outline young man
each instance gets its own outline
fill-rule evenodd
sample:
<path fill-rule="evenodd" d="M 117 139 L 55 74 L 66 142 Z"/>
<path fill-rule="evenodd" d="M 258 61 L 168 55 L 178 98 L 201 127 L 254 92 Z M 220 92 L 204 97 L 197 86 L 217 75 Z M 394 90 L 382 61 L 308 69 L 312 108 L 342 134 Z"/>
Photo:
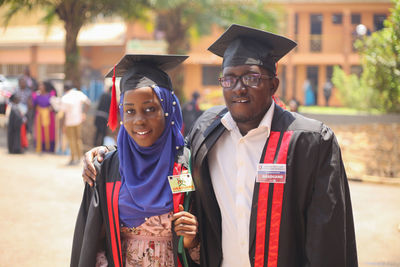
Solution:
<path fill-rule="evenodd" d="M 198 119 L 187 138 L 191 149 L 192 173 L 196 189 L 193 200 L 193 211 L 198 218 L 201 255 L 200 266 L 277 266 L 281 267 L 304 266 L 352 267 L 358 266 L 352 211 L 347 179 L 343 165 L 339 146 L 332 130 L 322 123 L 284 110 L 275 104 L 272 97 L 278 88 L 279 81 L 276 77 L 276 62 L 296 46 L 294 42 L 281 36 L 239 25 L 232 25 L 208 50 L 223 58 L 223 75 L 220 79 L 226 107 L 215 107 L 208 110 Z M 92 171 L 91 162 L 93 151 L 86 154 L 86 167 L 83 178 L 91 184 Z"/>
<path fill-rule="evenodd" d="M 71 157 L 70 161 L 67 165 L 74 165 L 78 164 L 83 153 L 81 131 L 81 126 L 86 118 L 86 114 L 90 106 L 91 102 L 89 98 L 83 93 L 79 90 L 75 88 L 70 81 L 66 81 L 64 85 L 64 89 L 65 93 L 61 99 L 61 109 L 64 113 L 64 117 L 63 121 L 64 129 L 70 147 L 71 153 Z"/>
<path fill-rule="evenodd" d="M 276 62 L 297 45 L 293 41 L 270 33 L 233 24 L 208 50 L 223 58 L 223 75 L 220 80 L 227 109 L 219 107 L 208 110 L 199 119 L 188 137 L 191 146 L 193 173 L 196 188 L 195 201 L 195 212 L 198 219 L 201 244 L 201 266 L 343 266 L 357 266 L 357 256 L 352 212 L 348 184 L 338 144 L 333 132 L 322 123 L 284 110 L 274 103 L 272 98 L 280 83 L 276 76 Z"/>

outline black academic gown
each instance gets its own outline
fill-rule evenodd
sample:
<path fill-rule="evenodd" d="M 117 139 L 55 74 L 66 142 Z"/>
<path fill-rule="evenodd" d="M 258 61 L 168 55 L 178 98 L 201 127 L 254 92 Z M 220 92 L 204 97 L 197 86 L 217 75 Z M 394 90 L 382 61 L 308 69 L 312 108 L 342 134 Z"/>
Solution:
<path fill-rule="evenodd" d="M 332 130 L 320 122 L 306 118 L 298 114 L 285 111 L 276 104 L 271 127 L 271 137 L 266 139 L 266 145 L 260 158 L 260 162 L 269 157 L 276 163 L 286 163 L 286 181 L 285 185 L 255 183 L 249 230 L 249 258 L 252 266 L 269 266 L 288 267 L 299 266 L 350 267 L 357 266 L 357 254 L 352 211 L 348 183 L 342 160 L 339 146 Z M 196 191 L 194 195 L 195 203 L 195 212 L 198 219 L 201 244 L 201 266 L 213 267 L 220 266 L 223 258 L 230 255 L 222 255 L 221 232 L 221 214 L 211 181 L 207 157 L 208 153 L 225 129 L 220 120 L 227 110 L 222 107 L 216 107 L 207 111 L 197 121 L 187 139 L 191 146 L 192 156 L 193 175 Z M 268 144 L 271 139 L 275 139 L 276 150 L 271 151 L 272 144 Z M 283 156 L 278 156 L 281 152 Z"/>
<path fill-rule="evenodd" d="M 125 266 L 122 262 L 121 240 L 120 233 L 120 225 L 118 213 L 118 199 L 121 183 L 121 179 L 119 171 L 119 160 L 117 151 L 115 150 L 107 154 L 101 166 L 96 161 L 96 168 L 98 171 L 95 187 L 91 187 L 86 183 L 84 192 L 75 227 L 70 266 L 73 267 L 77 266 L 84 267 L 95 266 L 97 252 L 100 250 L 105 250 L 108 263 L 108 266 Z M 187 148 L 178 151 L 175 162 L 174 169 L 174 175 L 179 174 L 183 170 L 188 168 L 188 163 L 189 153 Z M 183 262 L 180 253 L 178 262 L 177 250 L 178 238 L 173 230 L 173 247 L 175 266 L 181 266 L 179 262 Z M 183 194 L 174 194 L 174 207 L 183 203 Z"/>
<path fill-rule="evenodd" d="M 7 137 L 8 149 L 9 153 L 22 153 L 21 138 L 21 127 L 23 123 L 23 116 L 20 111 L 17 105 L 11 104 L 11 109 L 9 117 L 7 133 Z"/>
<path fill-rule="evenodd" d="M 95 145 L 98 146 L 102 145 L 107 132 L 108 113 L 111 101 L 111 94 L 109 93 L 105 93 L 101 96 L 96 112 L 96 114 L 94 123 L 96 127 L 96 132 L 94 142 Z"/>

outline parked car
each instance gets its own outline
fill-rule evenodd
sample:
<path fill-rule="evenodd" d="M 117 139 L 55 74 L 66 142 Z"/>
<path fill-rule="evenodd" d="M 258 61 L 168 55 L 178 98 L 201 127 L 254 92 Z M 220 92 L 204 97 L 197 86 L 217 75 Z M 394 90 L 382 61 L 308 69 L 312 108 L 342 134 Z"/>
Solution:
<path fill-rule="evenodd" d="M 0 114 L 5 114 L 6 107 L 8 102 L 8 98 L 15 92 L 18 86 L 18 78 L 16 77 L 7 77 L 3 75 L 0 74 Z"/>

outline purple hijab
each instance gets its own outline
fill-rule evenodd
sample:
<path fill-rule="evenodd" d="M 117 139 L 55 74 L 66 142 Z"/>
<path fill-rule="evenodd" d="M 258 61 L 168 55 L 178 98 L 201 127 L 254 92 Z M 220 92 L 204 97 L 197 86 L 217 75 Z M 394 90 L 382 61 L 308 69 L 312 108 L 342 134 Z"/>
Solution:
<path fill-rule="evenodd" d="M 173 204 L 172 193 L 168 181 L 167 176 L 172 175 L 176 150 L 184 145 L 184 139 L 180 131 L 182 124 L 182 118 L 180 105 L 178 100 L 171 90 L 156 86 L 153 86 L 153 90 L 157 94 L 164 112 L 169 114 L 165 118 L 165 128 L 159 139 L 151 147 L 140 147 L 129 135 L 124 127 L 120 127 L 117 140 L 119 161 L 119 169 L 121 177 L 121 187 L 119 195 L 119 216 L 122 223 L 128 227 L 135 227 L 139 226 L 149 217 L 164 214 L 173 210 Z M 119 108 L 122 119 L 123 116 L 123 108 L 122 104 L 124 95 L 122 93 Z"/>

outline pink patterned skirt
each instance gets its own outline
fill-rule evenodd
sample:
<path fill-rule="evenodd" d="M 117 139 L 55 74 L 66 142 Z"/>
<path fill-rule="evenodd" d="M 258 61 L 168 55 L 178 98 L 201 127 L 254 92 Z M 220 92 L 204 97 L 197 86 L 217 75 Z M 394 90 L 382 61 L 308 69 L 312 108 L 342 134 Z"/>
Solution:
<path fill-rule="evenodd" d="M 125 267 L 165 267 L 174 266 L 172 242 L 171 219 L 173 212 L 169 212 L 169 213 L 148 218 L 143 224 L 135 228 L 121 227 L 122 256 Z M 104 251 L 97 254 L 96 267 L 108 266 L 107 260 Z"/>

